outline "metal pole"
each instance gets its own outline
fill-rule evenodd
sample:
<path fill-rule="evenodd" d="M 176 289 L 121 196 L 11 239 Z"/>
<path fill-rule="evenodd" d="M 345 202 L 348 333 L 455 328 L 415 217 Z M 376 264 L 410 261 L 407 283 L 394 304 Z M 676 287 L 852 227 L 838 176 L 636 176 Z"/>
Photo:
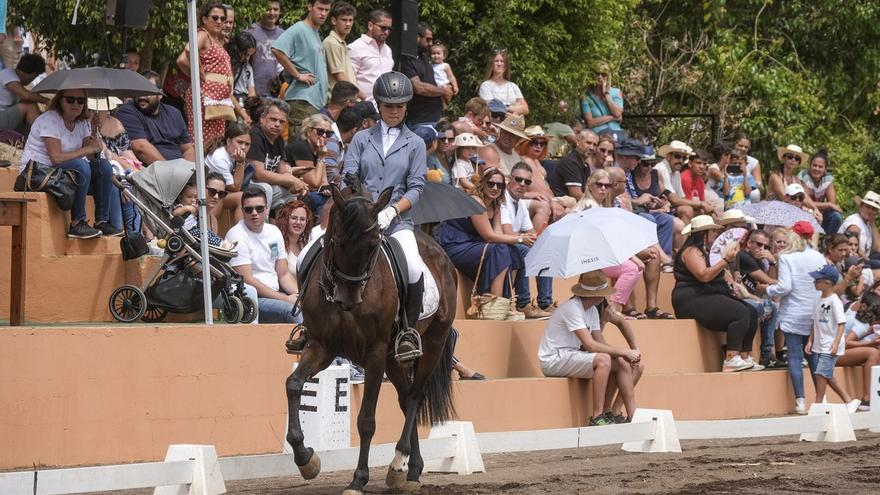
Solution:
<path fill-rule="evenodd" d="M 201 100 L 199 56 L 196 27 L 198 22 L 196 4 L 194 0 L 187 0 L 188 18 L 189 54 L 191 68 L 190 73 L 192 89 L 193 127 L 193 136 L 195 152 L 195 169 L 196 173 L 199 214 L 199 221 L 202 267 L 204 310 L 206 324 L 213 324 L 212 306 L 213 300 L 211 291 L 210 266 L 207 219 L 208 215 L 206 197 L 205 199 L 206 183 L 203 159 L 204 155 L 203 145 Z"/>

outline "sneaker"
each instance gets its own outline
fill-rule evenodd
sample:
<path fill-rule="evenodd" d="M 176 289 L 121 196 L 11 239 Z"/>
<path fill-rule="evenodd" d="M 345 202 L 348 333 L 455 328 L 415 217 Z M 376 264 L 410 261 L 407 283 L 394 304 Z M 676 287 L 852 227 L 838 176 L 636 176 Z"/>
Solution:
<path fill-rule="evenodd" d="M 862 402 L 860 399 L 854 399 L 848 403 L 847 404 L 847 409 L 850 414 L 853 414 L 859 410 L 861 406 Z"/>
<path fill-rule="evenodd" d="M 510 321 L 522 321 L 526 319 L 526 315 L 519 310 L 510 309 L 505 320 Z"/>
<path fill-rule="evenodd" d="M 807 413 L 805 402 L 805 398 L 796 398 L 796 405 L 795 412 L 800 415 L 806 415 Z"/>
<path fill-rule="evenodd" d="M 558 302 L 554 300 L 552 303 L 544 307 L 539 306 L 540 309 L 544 311 L 552 314 L 558 307 Z"/>
<path fill-rule="evenodd" d="M 870 411 L 870 403 L 871 402 L 862 400 L 859 406 L 858 407 L 858 411 L 865 412 Z"/>
<path fill-rule="evenodd" d="M 749 371 L 761 371 L 765 369 L 765 366 L 764 366 L 760 364 L 756 364 L 751 356 L 750 356 L 746 359 L 744 359 L 744 362 L 753 366 L 747 370 Z"/>
<path fill-rule="evenodd" d="M 736 355 L 732 358 L 724 361 L 722 371 L 725 372 L 736 372 L 745 370 L 750 369 L 754 367 L 754 362 L 748 362 L 738 355 Z"/>
<path fill-rule="evenodd" d="M 547 319 L 553 314 L 540 308 L 536 304 L 532 303 L 522 308 L 517 308 L 517 311 L 522 312 L 526 319 Z"/>
<path fill-rule="evenodd" d="M 350 384 L 362 384 L 365 380 L 365 376 L 363 368 L 351 362 L 350 369 Z"/>
<path fill-rule="evenodd" d="M 591 418 L 587 426 L 604 426 L 613 424 L 614 423 L 610 420 L 603 414 L 595 417 Z"/>
<path fill-rule="evenodd" d="M 121 236 L 123 233 L 123 231 L 112 226 L 109 222 L 104 221 L 102 222 L 97 222 L 94 224 L 94 228 L 100 231 L 102 236 Z"/>
<path fill-rule="evenodd" d="M 103 234 L 100 230 L 92 228 L 85 220 L 81 220 L 70 227 L 67 235 L 69 238 L 86 239 L 99 237 Z"/>
<path fill-rule="evenodd" d="M 630 422 L 628 418 L 621 414 L 616 414 L 611 411 L 607 412 L 602 415 L 613 424 L 622 424 Z"/>

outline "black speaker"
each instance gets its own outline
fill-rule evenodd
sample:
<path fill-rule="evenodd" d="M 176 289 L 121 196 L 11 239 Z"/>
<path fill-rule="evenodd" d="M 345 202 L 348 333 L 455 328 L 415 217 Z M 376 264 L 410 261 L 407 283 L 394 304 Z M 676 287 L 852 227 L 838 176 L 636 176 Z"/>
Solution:
<path fill-rule="evenodd" d="M 149 14 L 150 0 L 107 0 L 107 4 L 105 18 L 107 24 L 123 27 L 145 28 L 148 22 Z"/>
<path fill-rule="evenodd" d="M 419 3 L 415 0 L 393 0 L 391 3 L 391 8 L 393 27 L 389 41 L 397 67 L 399 66 L 402 55 L 418 56 L 418 50 L 417 41 L 419 17 Z"/>

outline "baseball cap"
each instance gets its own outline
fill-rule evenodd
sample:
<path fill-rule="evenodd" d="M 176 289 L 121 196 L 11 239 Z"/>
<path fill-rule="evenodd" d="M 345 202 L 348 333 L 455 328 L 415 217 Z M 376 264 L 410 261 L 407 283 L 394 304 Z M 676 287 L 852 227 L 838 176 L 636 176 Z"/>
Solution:
<path fill-rule="evenodd" d="M 434 127 L 429 125 L 421 125 L 414 128 L 412 131 L 424 141 L 426 147 L 428 147 L 438 138 L 438 134 Z"/>
<path fill-rule="evenodd" d="M 828 280 L 835 283 L 839 280 L 840 274 L 838 270 L 833 264 L 827 264 L 815 271 L 809 272 L 809 275 L 815 280 Z"/>
<path fill-rule="evenodd" d="M 371 102 L 367 101 L 362 101 L 355 104 L 352 108 L 359 114 L 362 119 L 368 118 L 376 120 L 379 120 L 380 118 L 375 106 Z"/>
<path fill-rule="evenodd" d="M 786 186 L 785 191 L 786 196 L 794 196 L 798 194 L 805 194 L 804 188 L 800 184 L 794 183 Z"/>
<path fill-rule="evenodd" d="M 815 231 L 811 223 L 807 221 L 802 220 L 795 223 L 791 228 L 793 232 L 804 238 L 808 238 L 812 237 Z"/>
<path fill-rule="evenodd" d="M 497 99 L 493 99 L 488 102 L 488 108 L 491 113 L 507 113 L 507 106 L 501 100 Z"/>
<path fill-rule="evenodd" d="M 638 140 L 627 138 L 618 143 L 615 149 L 615 154 L 619 156 L 632 156 L 642 158 L 645 154 L 645 148 Z"/>

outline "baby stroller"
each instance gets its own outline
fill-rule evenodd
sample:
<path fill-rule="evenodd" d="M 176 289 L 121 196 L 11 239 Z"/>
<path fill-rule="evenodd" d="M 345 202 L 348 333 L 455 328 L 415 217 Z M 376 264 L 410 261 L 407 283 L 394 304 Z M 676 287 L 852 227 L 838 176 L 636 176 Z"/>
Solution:
<path fill-rule="evenodd" d="M 202 261 L 200 241 L 183 228 L 184 218 L 171 216 L 170 209 L 194 172 L 194 163 L 184 160 L 174 160 L 154 163 L 148 167 L 131 175 L 114 177 L 114 183 L 124 198 L 132 202 L 143 215 L 143 220 L 158 239 L 164 240 L 164 253 L 160 263 L 147 277 L 142 287 L 125 284 L 112 291 L 109 301 L 109 308 L 112 315 L 118 322 L 131 323 L 139 319 L 150 323 L 163 321 L 168 313 L 190 313 L 203 309 Z M 212 300 L 220 300 L 224 318 L 229 323 L 251 323 L 256 317 L 258 308 L 254 300 L 246 296 L 243 278 L 228 264 L 237 252 L 210 246 L 209 264 L 212 288 Z"/>

